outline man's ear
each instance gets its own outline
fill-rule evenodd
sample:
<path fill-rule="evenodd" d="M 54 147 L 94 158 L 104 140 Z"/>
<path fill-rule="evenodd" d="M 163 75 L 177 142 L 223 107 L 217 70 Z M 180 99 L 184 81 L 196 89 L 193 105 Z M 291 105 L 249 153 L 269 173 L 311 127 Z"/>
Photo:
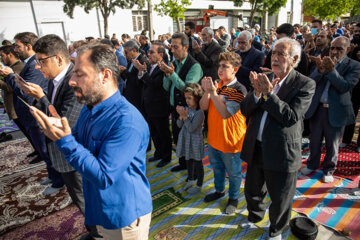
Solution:
<path fill-rule="evenodd" d="M 29 43 L 24 46 L 26 47 L 28 51 L 31 51 L 33 49 L 31 44 Z"/>
<path fill-rule="evenodd" d="M 105 68 L 102 72 L 103 76 L 102 80 L 102 84 L 104 84 L 104 85 L 110 82 L 113 82 L 113 75 L 111 70 L 107 68 Z"/>
<path fill-rule="evenodd" d="M 300 56 L 296 55 L 293 57 L 293 64 L 295 64 L 299 57 Z"/>

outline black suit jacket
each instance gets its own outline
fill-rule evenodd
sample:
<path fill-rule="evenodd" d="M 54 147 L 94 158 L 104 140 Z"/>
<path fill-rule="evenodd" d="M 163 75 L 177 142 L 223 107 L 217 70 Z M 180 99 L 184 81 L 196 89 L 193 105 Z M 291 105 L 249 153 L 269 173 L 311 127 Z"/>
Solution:
<path fill-rule="evenodd" d="M 139 110 L 142 111 L 143 86 L 143 82 L 138 78 L 138 70 L 133 66 L 130 72 L 129 69 L 132 63 L 132 61 L 128 61 L 127 69 L 122 72 L 121 76 L 126 82 L 126 84 L 123 93 L 124 97 Z M 142 65 L 145 61 L 147 65 L 149 65 L 144 55 L 140 54 L 137 59 Z"/>
<path fill-rule="evenodd" d="M 249 164 L 253 162 L 256 141 L 261 121 L 264 111 L 268 112 L 263 131 L 262 140 L 263 168 L 267 170 L 286 172 L 295 172 L 300 168 L 301 164 L 302 122 L 305 114 L 310 105 L 313 96 L 315 91 L 315 82 L 309 78 L 300 74 L 296 71 L 292 70 L 277 94 L 273 94 L 266 101 L 261 99 L 256 103 L 253 91 L 248 94 L 241 103 L 241 112 L 249 121 L 242 149 L 241 158 Z M 269 77 L 271 81 L 273 78 L 273 72 Z"/>
<path fill-rule="evenodd" d="M 249 77 L 251 71 L 254 71 L 258 73 L 261 72 L 260 67 L 262 67 L 264 63 L 264 57 L 265 59 L 264 53 L 252 47 L 251 48 L 247 54 L 241 53 L 239 50 L 235 52 L 240 55 L 242 59 L 241 66 L 236 74 L 237 80 L 246 87 L 247 91 L 249 91 L 252 89 Z"/>
<path fill-rule="evenodd" d="M 151 66 L 149 66 L 148 71 L 141 79 L 143 82 L 144 87 L 143 94 L 143 103 L 144 111 L 147 117 L 154 117 L 152 118 L 160 117 L 164 117 L 169 116 L 170 112 L 169 96 L 163 87 L 164 71 L 163 73 L 157 65 L 154 69 L 150 75 Z"/>
<path fill-rule="evenodd" d="M 214 81 L 218 79 L 219 55 L 222 51 L 222 47 L 217 43 L 215 41 L 211 41 L 213 42 L 207 46 L 203 45 L 201 52 L 197 54 L 195 54 L 195 58 L 200 64 L 202 68 L 205 77 L 206 76 L 211 76 Z"/>

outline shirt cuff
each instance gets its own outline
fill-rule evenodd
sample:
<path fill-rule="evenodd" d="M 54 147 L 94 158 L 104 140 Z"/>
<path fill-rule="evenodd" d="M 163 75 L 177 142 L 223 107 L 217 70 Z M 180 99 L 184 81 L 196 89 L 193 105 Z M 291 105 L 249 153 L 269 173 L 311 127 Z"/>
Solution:
<path fill-rule="evenodd" d="M 55 142 L 55 143 L 58 147 L 61 152 L 66 156 L 70 155 L 72 153 L 76 150 L 77 142 L 72 134 L 70 134 L 62 138 Z"/>
<path fill-rule="evenodd" d="M 256 103 L 258 103 L 261 97 L 257 97 L 255 94 L 255 91 L 253 94 L 255 102 Z"/>

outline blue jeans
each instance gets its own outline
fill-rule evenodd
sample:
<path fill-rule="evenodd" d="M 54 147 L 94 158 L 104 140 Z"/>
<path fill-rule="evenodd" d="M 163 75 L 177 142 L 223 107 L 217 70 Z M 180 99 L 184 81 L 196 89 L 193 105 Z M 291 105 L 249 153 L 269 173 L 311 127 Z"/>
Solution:
<path fill-rule="evenodd" d="M 226 171 L 229 176 L 229 199 L 237 199 L 239 195 L 240 191 L 240 187 L 242 178 L 242 169 L 241 165 L 242 161 L 240 157 L 240 153 L 224 153 L 221 151 L 215 149 L 209 145 L 208 146 L 209 160 L 214 172 L 214 180 L 215 188 L 216 192 L 223 192 L 225 189 L 225 183 Z"/>

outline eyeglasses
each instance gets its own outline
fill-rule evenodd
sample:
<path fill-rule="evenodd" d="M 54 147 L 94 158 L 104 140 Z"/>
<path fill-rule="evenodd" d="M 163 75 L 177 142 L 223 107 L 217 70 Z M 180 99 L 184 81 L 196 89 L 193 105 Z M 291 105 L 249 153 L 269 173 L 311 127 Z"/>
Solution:
<path fill-rule="evenodd" d="M 341 47 L 330 47 L 330 50 L 335 50 L 336 49 L 337 51 L 341 51 L 345 50 Z"/>
<path fill-rule="evenodd" d="M 36 64 L 41 65 L 43 64 L 45 60 L 56 56 L 58 55 L 51 55 L 53 56 L 49 56 L 44 58 L 35 59 Z"/>

